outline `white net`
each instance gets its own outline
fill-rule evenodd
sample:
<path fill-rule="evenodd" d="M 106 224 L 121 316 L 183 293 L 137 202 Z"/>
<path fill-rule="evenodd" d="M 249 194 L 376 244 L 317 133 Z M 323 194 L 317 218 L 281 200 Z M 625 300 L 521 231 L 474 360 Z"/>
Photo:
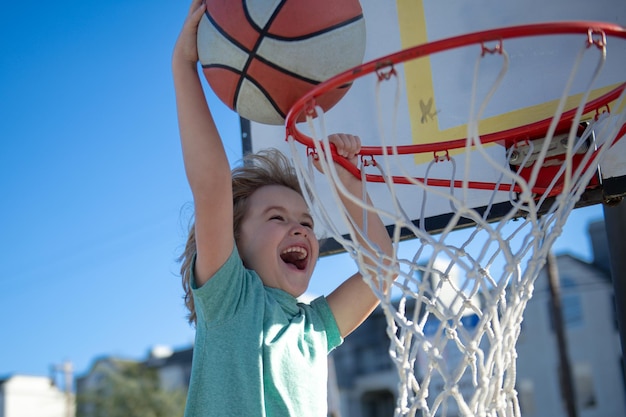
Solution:
<path fill-rule="evenodd" d="M 544 139 L 502 148 L 506 158 L 495 158 L 492 149 L 482 145 L 478 129 L 483 111 L 508 70 L 507 51 L 503 48 L 493 51 L 503 57 L 501 71 L 490 89 L 480 100 L 473 94 L 464 152 L 454 155 L 442 145 L 429 164 L 416 175 L 412 163 L 404 163 L 393 134 L 386 134 L 390 129 L 379 129 L 381 155 L 362 156 L 360 165 L 364 195 L 350 195 L 338 179 L 331 153 L 322 151 L 330 147 L 322 109 L 315 108 L 316 119 L 308 117 L 308 128 L 314 143 L 303 158 L 298 151 L 299 145 L 290 137 L 293 158 L 303 187 L 311 191 L 308 203 L 317 218 L 358 264 L 365 279 L 379 298 L 387 319 L 390 353 L 399 377 L 396 416 L 521 416 L 516 391 L 516 342 L 520 333 L 523 311 L 533 292 L 533 285 L 546 261 L 546 257 L 572 209 L 598 173 L 598 164 L 618 136 L 626 120 L 623 103 L 624 91 L 610 112 L 606 107 L 597 117 L 582 123 L 584 108 L 595 79 L 602 69 L 606 56 L 606 44 L 592 42 L 581 49 Z M 344 209 L 337 212 L 343 195 L 368 212 L 377 214 L 389 225 L 394 248 L 390 259 L 372 245 L 361 245 L 356 242 L 367 241 L 367 230 L 362 230 Z M 566 133 L 555 133 L 583 57 L 594 45 L 601 52 L 593 56 L 596 63 Z M 485 188 L 492 196 L 481 209 L 474 208 L 471 197 L 476 190 L 470 165 L 491 166 L 496 175 Z M 431 198 L 447 199 L 450 209 L 447 224 L 436 234 L 429 233 L 425 225 Z M 385 192 L 376 192 L 386 203 L 383 208 L 367 204 L 368 174 L 383 182 Z M 400 242 L 408 231 L 416 240 L 416 250 L 408 256 L 402 252 Z M 401 83 L 392 68 L 387 68 L 375 83 Z M 318 158 L 327 181 L 321 191 L 311 159 Z M 432 178 L 430 173 L 445 167 L 447 182 Z M 333 204 L 326 206 L 320 194 L 331 195 Z M 479 74 L 484 52 L 476 61 L 475 74 Z M 453 231 L 471 224 L 464 234 Z M 414 195 L 407 207 L 406 193 Z M 383 281 L 391 290 L 382 291 Z M 553 166 L 547 175 L 545 166 Z"/>

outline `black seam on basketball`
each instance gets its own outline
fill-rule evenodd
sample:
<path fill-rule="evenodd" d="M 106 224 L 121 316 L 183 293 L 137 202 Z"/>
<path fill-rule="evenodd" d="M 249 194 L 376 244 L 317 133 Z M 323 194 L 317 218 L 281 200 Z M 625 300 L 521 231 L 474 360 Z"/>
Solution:
<path fill-rule="evenodd" d="M 259 55 L 255 58 L 265 64 L 282 73 L 290 76 L 297 79 L 316 85 L 320 83 L 320 81 L 313 80 L 305 77 L 301 75 L 290 71 L 272 62 L 267 60 Z"/>
<path fill-rule="evenodd" d="M 243 12 L 246 20 L 252 28 L 258 32 L 259 33 L 263 33 L 264 29 L 256 24 L 256 22 L 252 19 L 251 15 L 248 10 L 249 10 L 247 6 L 248 1 L 243 0 L 245 1 L 242 2 L 243 8 Z M 277 10 L 280 10 L 286 0 L 282 0 L 284 1 L 278 6 Z M 270 17 L 269 23 L 273 21 L 276 15 L 276 13 Z"/>
<path fill-rule="evenodd" d="M 204 69 L 216 68 L 229 70 L 239 75 L 243 75 L 243 73 L 239 70 L 231 66 L 223 64 L 215 63 L 213 64 L 203 64 L 200 66 Z"/>
<path fill-rule="evenodd" d="M 241 71 L 229 66 L 222 64 L 209 64 L 205 65 L 202 65 L 202 69 L 215 68 L 228 70 L 235 74 L 239 75 L 240 83 L 236 92 L 233 99 L 233 103 L 231 107 L 236 110 L 237 99 L 239 95 L 240 87 L 244 79 L 247 80 L 258 88 L 265 98 L 269 101 L 272 106 L 281 117 L 285 118 L 286 114 L 282 112 L 275 102 L 269 94 L 267 90 L 262 87 L 262 85 L 257 82 L 252 78 L 248 76 Z"/>
<path fill-rule="evenodd" d="M 318 36 L 332 31 L 342 27 L 348 26 L 358 21 L 364 19 L 362 14 L 355 17 L 332 26 L 330 26 L 322 30 L 299 36 L 295 37 L 287 37 L 275 35 L 267 33 L 266 37 L 271 39 L 287 41 L 299 41 L 304 40 Z"/>
<path fill-rule="evenodd" d="M 273 13 L 267 21 L 265 27 L 260 28 L 252 21 L 251 16 L 248 10 L 246 1 L 243 1 L 243 8 L 244 14 L 249 23 L 259 31 L 259 36 L 253 48 L 249 53 L 248 58 L 242 69 L 244 77 L 240 77 L 235 90 L 234 100 L 238 97 L 243 81 L 252 62 L 257 56 L 257 52 L 263 39 L 267 34 L 268 29 L 282 9 L 287 0 L 282 0 L 278 6 L 274 9 Z M 234 102 L 232 107 L 235 108 L 236 102 Z M 270 100 L 273 106 L 274 106 L 274 102 Z M 278 112 L 285 118 L 280 111 Z"/>
<path fill-rule="evenodd" d="M 283 67 L 280 66 L 266 59 L 259 55 L 255 57 L 261 62 L 278 71 L 291 77 L 314 85 L 315 86 L 326 80 L 319 81 L 310 79 L 305 77 L 300 74 L 292 72 Z M 352 85 L 352 82 L 349 82 L 336 88 L 340 89 L 346 88 Z"/>
<path fill-rule="evenodd" d="M 266 89 L 264 89 L 262 85 L 257 82 L 246 74 L 242 74 L 244 75 L 240 78 L 241 82 L 238 88 L 242 85 L 244 79 L 255 85 L 259 89 L 263 95 L 269 102 L 275 110 L 283 119 L 286 117 L 286 113 L 283 113 Z M 239 91 L 237 89 L 237 94 Z M 235 98 L 239 97 L 237 95 Z M 235 106 L 232 107 L 235 108 Z"/>
<path fill-rule="evenodd" d="M 233 37 L 228 34 L 220 25 L 218 25 L 215 19 L 213 19 L 208 10 L 204 12 L 204 14 L 210 22 L 215 29 L 226 39 L 234 45 L 249 55 L 250 51 L 239 42 Z M 236 108 L 236 100 L 239 93 L 242 77 L 241 71 L 235 71 L 233 68 L 233 71 L 239 74 L 239 80 L 234 94 L 232 103 L 230 103 L 230 107 L 234 109 Z M 232 69 L 232 68 L 227 66 L 210 64 L 211 65 L 202 65 L 202 68 L 215 68 Z"/>
<path fill-rule="evenodd" d="M 203 69 L 208 69 L 215 68 L 227 70 L 239 76 L 240 82 L 237 87 L 235 94 L 233 98 L 232 108 L 236 109 L 237 98 L 238 98 L 244 78 L 256 86 L 270 103 L 275 110 L 282 118 L 286 118 L 286 113 L 283 113 L 269 94 L 268 91 L 263 88 L 262 85 L 253 78 L 239 70 L 233 67 L 222 64 L 207 64 L 202 66 Z M 276 69 L 295 78 L 299 78 L 305 81 L 315 85 L 319 84 L 319 82 L 309 80 L 303 77 L 299 77 L 298 74 L 291 73 L 279 67 L 273 66 Z M 352 84 L 352 82 L 347 83 L 337 87 L 339 89 L 349 88 Z"/>
<path fill-rule="evenodd" d="M 230 35 L 220 26 L 218 24 L 206 10 L 205 15 L 209 20 L 211 22 L 213 27 L 225 38 L 230 42 L 243 51 L 247 53 L 251 52 L 244 46 L 244 45 L 239 42 L 233 37 Z"/>

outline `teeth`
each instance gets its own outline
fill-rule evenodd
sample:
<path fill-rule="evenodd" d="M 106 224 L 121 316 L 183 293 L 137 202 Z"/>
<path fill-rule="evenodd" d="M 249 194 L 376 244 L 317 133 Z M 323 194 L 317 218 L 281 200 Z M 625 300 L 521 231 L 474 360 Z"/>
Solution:
<path fill-rule="evenodd" d="M 307 250 L 301 247 L 290 247 L 281 253 L 281 255 L 285 255 L 293 253 L 293 254 L 297 254 L 297 260 L 301 260 L 307 257 L 308 253 Z"/>

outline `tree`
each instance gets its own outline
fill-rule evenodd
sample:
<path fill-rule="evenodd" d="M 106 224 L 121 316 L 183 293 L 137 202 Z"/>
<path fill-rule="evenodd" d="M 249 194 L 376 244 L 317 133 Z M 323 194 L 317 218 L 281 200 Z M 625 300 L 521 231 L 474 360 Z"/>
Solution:
<path fill-rule="evenodd" d="M 148 367 L 141 363 L 126 362 L 117 364 L 115 368 L 103 369 L 97 387 L 86 392 L 78 394 L 77 403 L 77 417 L 164 417 L 183 416 L 186 394 L 183 390 L 172 391 L 161 388 L 157 369 Z"/>

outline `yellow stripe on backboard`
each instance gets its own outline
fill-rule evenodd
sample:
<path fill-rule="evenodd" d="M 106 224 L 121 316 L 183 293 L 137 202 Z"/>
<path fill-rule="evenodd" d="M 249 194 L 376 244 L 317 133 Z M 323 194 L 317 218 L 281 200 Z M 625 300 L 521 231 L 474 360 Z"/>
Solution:
<path fill-rule="evenodd" d="M 432 141 L 440 141 L 439 136 L 440 132 L 436 118 L 436 106 L 430 57 L 425 57 L 405 63 L 405 78 L 409 113 L 411 117 L 410 123 L 413 143 L 418 144 L 427 142 L 428 138 Z M 428 42 L 426 20 L 423 4 L 421 0 L 397 0 L 398 19 L 401 39 L 401 47 L 404 49 Z M 423 114 L 419 117 L 421 109 Z"/>

